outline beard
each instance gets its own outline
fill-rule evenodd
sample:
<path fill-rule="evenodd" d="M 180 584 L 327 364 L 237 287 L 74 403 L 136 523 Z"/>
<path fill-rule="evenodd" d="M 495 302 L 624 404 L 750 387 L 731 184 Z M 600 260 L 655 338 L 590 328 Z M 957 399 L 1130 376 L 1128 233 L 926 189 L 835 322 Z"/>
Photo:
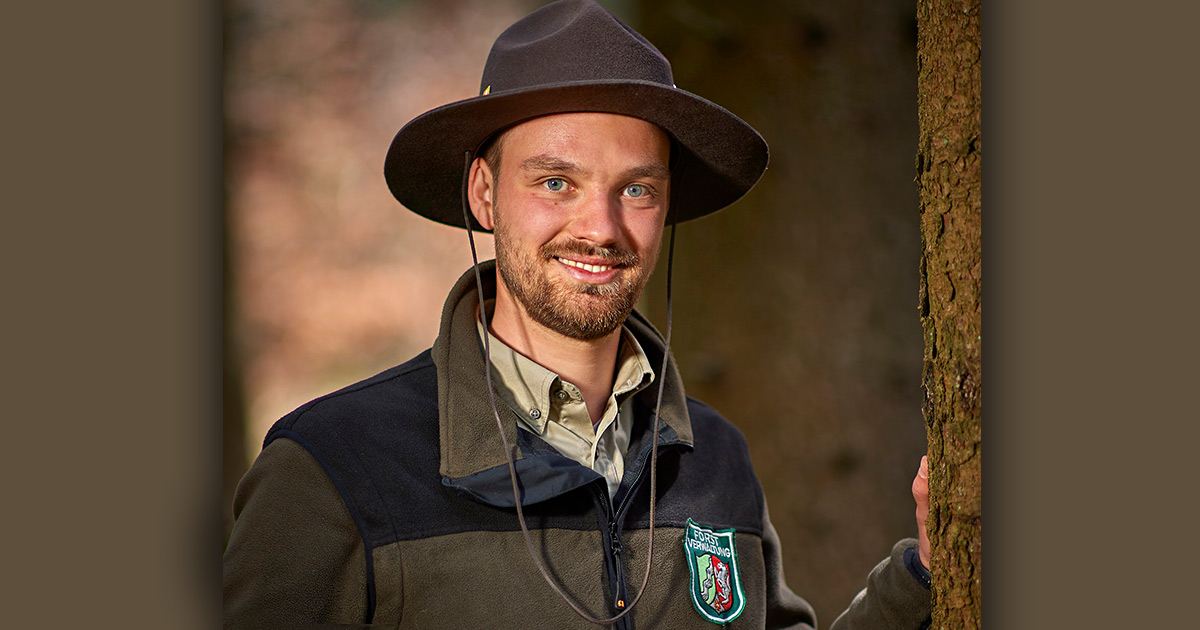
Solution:
<path fill-rule="evenodd" d="M 596 247 L 574 240 L 555 241 L 542 245 L 536 253 L 520 249 L 509 236 L 497 207 L 494 230 L 497 265 L 502 281 L 533 321 L 553 331 L 573 339 L 590 340 L 601 338 L 616 330 L 631 313 L 647 281 L 655 263 L 656 251 L 645 262 L 633 251 L 621 248 Z M 554 258 L 573 254 L 602 258 L 606 264 L 623 267 L 615 280 L 606 284 L 590 284 L 551 276 L 548 264 L 558 264 Z"/>

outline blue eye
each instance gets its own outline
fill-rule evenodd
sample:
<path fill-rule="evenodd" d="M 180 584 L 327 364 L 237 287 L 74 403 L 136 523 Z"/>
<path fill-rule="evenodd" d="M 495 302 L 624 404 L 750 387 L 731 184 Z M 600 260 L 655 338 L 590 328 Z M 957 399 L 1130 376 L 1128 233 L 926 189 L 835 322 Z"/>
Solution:
<path fill-rule="evenodd" d="M 565 189 L 565 181 L 560 178 L 552 178 L 545 181 L 544 185 L 548 190 L 556 192 Z"/>
<path fill-rule="evenodd" d="M 635 184 L 626 187 L 625 194 L 631 197 L 637 198 L 645 195 L 647 191 L 643 185 Z"/>

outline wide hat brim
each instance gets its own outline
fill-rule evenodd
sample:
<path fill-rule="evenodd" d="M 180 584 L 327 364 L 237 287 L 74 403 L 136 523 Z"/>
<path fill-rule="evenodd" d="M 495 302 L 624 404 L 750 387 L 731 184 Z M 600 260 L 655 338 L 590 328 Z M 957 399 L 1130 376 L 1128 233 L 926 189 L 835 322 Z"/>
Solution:
<path fill-rule="evenodd" d="M 681 222 L 711 214 L 735 202 L 748 192 L 764 173 L 768 160 L 768 146 L 759 133 L 731 112 L 697 95 L 653 81 L 615 79 L 556 83 L 484 95 L 438 107 L 410 121 L 395 135 L 385 159 L 384 172 L 389 189 L 399 202 L 415 213 L 448 226 L 465 227 L 462 205 L 463 174 L 468 151 L 472 157 L 481 144 L 496 133 L 515 124 L 545 115 L 574 112 L 602 112 L 632 116 L 656 124 L 672 138 L 677 146 L 671 167 L 673 177 L 670 219 Z M 476 220 L 471 216 L 471 228 L 485 232 Z"/>

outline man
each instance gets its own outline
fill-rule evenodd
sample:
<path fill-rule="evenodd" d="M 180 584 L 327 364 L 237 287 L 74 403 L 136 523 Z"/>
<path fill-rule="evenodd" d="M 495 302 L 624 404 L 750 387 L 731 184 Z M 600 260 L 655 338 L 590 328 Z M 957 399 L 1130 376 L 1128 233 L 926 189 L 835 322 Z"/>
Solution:
<path fill-rule="evenodd" d="M 438 222 L 495 232 L 497 259 L 465 272 L 445 302 L 439 336 L 430 350 L 391 370 L 307 404 L 276 423 L 234 500 L 237 519 L 225 557 L 226 626 L 271 627 L 320 622 L 415 628 L 518 628 L 654 627 L 815 628 L 813 609 L 784 582 L 778 541 L 742 435 L 716 411 L 686 396 L 666 340 L 633 308 L 657 259 L 664 225 L 713 213 L 746 194 L 765 170 L 768 150 L 757 132 L 722 108 L 673 86 L 669 64 L 652 45 L 590 0 L 562 0 L 528 15 L 499 36 L 485 67 L 479 97 L 437 108 L 413 120 L 395 136 L 384 167 L 390 189 L 406 207 Z M 928 543 L 907 539 L 873 571 L 866 589 L 834 626 L 917 628 L 929 616 Z M 924 480 L 913 482 L 922 529 Z"/>

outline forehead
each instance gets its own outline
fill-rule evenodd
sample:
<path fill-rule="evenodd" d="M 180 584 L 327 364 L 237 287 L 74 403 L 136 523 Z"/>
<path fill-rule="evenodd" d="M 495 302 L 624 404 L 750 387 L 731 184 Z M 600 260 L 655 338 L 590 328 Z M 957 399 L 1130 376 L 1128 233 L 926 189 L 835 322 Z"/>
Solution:
<path fill-rule="evenodd" d="M 568 155 L 581 159 L 658 161 L 665 165 L 670 154 L 670 140 L 666 133 L 658 126 L 638 118 L 610 113 L 579 112 L 549 115 L 531 119 L 507 129 L 497 140 L 505 162 L 512 158 L 520 159 L 539 153 Z"/>

